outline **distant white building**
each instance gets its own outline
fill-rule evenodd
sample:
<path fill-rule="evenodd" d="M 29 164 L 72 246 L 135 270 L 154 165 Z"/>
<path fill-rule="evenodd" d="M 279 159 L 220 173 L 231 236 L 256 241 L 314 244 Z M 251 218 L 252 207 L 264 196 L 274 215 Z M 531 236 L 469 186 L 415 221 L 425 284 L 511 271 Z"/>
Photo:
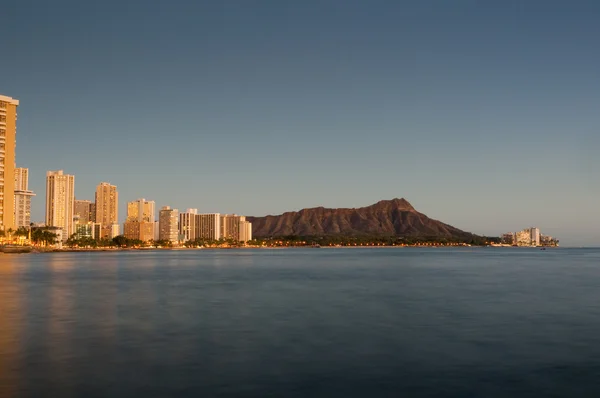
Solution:
<path fill-rule="evenodd" d="M 540 246 L 540 232 L 539 228 L 535 227 L 531 227 L 530 229 L 531 241 L 531 245 L 534 246 Z"/>
<path fill-rule="evenodd" d="M 14 210 L 15 224 L 17 228 L 22 227 L 29 227 L 31 220 L 30 221 L 31 209 L 31 198 L 36 195 L 31 191 L 28 190 L 28 168 L 15 168 Z"/>
<path fill-rule="evenodd" d="M 196 226 L 197 216 L 197 209 L 187 209 L 186 212 L 179 213 L 179 234 L 182 238 L 183 241 L 188 241 L 197 239 L 197 230 Z"/>
<path fill-rule="evenodd" d="M 535 227 L 531 227 L 518 232 L 515 234 L 516 238 L 516 244 L 519 246 L 540 246 L 540 232 L 539 228 Z"/>

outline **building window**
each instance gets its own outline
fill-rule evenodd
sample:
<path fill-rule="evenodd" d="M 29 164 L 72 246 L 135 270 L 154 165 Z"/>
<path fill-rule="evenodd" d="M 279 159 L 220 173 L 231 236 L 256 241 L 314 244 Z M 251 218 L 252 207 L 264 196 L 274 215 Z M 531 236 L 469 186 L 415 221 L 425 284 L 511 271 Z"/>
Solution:
<path fill-rule="evenodd" d="M 6 120 L 6 116 L 4 115 L 0 115 L 0 122 L 5 122 Z"/>
<path fill-rule="evenodd" d="M 4 101 L 0 101 L 0 109 L 6 109 L 7 107 L 7 103 Z"/>
<path fill-rule="evenodd" d="M 6 130 L 4 129 L 0 129 L 0 137 L 5 137 L 6 133 Z"/>

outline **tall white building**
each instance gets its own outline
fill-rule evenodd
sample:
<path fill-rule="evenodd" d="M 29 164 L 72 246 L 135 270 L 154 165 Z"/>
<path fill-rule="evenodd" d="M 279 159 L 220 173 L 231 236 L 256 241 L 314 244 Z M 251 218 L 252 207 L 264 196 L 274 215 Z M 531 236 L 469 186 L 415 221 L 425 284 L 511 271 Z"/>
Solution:
<path fill-rule="evenodd" d="M 252 226 L 251 222 L 245 220 L 240 222 L 240 226 L 239 241 L 242 242 L 246 242 L 252 240 Z"/>
<path fill-rule="evenodd" d="M 186 212 L 179 213 L 179 234 L 182 238 L 183 242 L 197 239 L 196 230 L 197 209 L 187 209 Z"/>
<path fill-rule="evenodd" d="M 46 225 L 61 228 L 63 232 L 62 235 L 64 241 L 74 233 L 74 176 L 70 175 L 64 174 L 62 169 L 57 171 L 48 171 L 46 179 Z"/>
<path fill-rule="evenodd" d="M 28 168 L 15 168 L 15 179 L 14 202 L 14 209 L 15 225 L 17 228 L 22 227 L 29 227 L 31 220 L 30 218 L 31 214 L 31 198 L 36 195 L 31 191 L 28 190 Z"/>
<path fill-rule="evenodd" d="M 168 206 L 163 206 L 159 212 L 159 240 L 165 240 L 169 241 L 175 245 L 178 241 L 178 209 L 172 209 Z"/>
<path fill-rule="evenodd" d="M 198 214 L 196 217 L 196 237 L 199 238 L 211 240 L 217 240 L 221 239 L 221 217 L 220 213 L 211 213 L 207 214 Z"/>
<path fill-rule="evenodd" d="M 530 228 L 531 245 L 534 246 L 539 246 L 540 244 L 540 232 L 539 228 L 533 227 Z"/>

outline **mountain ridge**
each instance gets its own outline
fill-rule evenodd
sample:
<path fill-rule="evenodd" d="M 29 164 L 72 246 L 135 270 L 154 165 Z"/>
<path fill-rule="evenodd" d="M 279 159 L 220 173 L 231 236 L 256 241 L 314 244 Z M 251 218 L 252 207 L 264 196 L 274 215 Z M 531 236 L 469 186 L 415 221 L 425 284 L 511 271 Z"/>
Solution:
<path fill-rule="evenodd" d="M 466 238 L 474 235 L 437 220 L 432 219 L 424 214 L 419 212 L 404 198 L 395 198 L 390 200 L 381 200 L 371 205 L 357 208 L 329 208 L 321 207 L 305 208 L 298 211 L 285 212 L 279 215 L 269 215 L 261 217 L 247 217 L 248 221 L 252 222 L 253 236 L 257 237 L 287 236 L 289 235 L 308 236 L 343 235 L 353 236 L 366 235 L 397 236 L 428 236 L 446 238 Z"/>

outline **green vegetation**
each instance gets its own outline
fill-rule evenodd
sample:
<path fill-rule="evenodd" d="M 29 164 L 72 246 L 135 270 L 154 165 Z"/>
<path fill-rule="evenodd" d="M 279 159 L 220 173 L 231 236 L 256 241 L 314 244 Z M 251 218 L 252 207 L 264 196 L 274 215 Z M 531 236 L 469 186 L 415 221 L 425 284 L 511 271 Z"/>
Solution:
<path fill-rule="evenodd" d="M 231 239 L 225 239 L 213 240 L 200 238 L 183 243 L 183 247 L 194 248 L 224 248 L 247 247 L 321 247 L 332 246 L 336 247 L 401 246 L 482 246 L 500 243 L 500 238 L 469 235 L 463 238 L 446 238 L 422 236 L 408 236 L 404 237 L 379 235 L 373 236 L 366 235 L 356 236 L 307 236 L 289 235 L 281 237 L 257 238 L 245 243 L 235 241 Z M 174 246 L 171 241 L 163 240 L 143 242 L 137 239 L 129 239 L 122 234 L 112 239 L 104 238 L 99 240 L 88 237 L 78 237 L 74 233 L 64 244 L 69 248 L 89 249 L 106 248 L 169 248 Z M 57 243 L 57 235 L 49 228 L 31 228 L 31 242 L 36 245 L 43 246 L 49 246 Z M 28 237 L 30 231 L 26 228 L 20 228 L 15 231 L 5 231 L 5 236 L 19 237 L 18 236 Z"/>
<path fill-rule="evenodd" d="M 77 238 L 76 234 L 74 234 L 69 237 L 65 243 L 69 248 L 106 248 L 110 247 L 133 248 L 145 246 L 143 241 L 136 239 L 129 239 L 122 235 L 117 236 L 111 239 L 107 238 L 103 238 L 99 240 L 94 239 L 90 237 L 83 237 Z"/>
<path fill-rule="evenodd" d="M 57 243 L 57 234 L 53 233 L 49 228 L 33 228 L 31 231 L 31 240 L 33 244 L 45 246 L 52 245 Z M 29 232 L 27 230 L 27 235 Z"/>
<path fill-rule="evenodd" d="M 227 239 L 223 238 L 218 240 L 207 239 L 201 238 L 197 238 L 194 240 L 190 240 L 185 242 L 183 246 L 192 248 L 193 247 L 238 247 L 244 244 L 241 243 L 232 239 Z"/>
<path fill-rule="evenodd" d="M 257 238 L 247 242 L 247 246 L 272 247 L 284 247 L 321 246 L 458 246 L 462 245 L 485 246 L 485 245 L 499 243 L 500 239 L 495 237 L 483 237 L 472 235 L 465 238 L 447 238 L 420 236 L 419 237 L 411 236 L 406 237 L 388 236 L 307 236 L 287 235 L 289 236 L 266 238 Z"/>

